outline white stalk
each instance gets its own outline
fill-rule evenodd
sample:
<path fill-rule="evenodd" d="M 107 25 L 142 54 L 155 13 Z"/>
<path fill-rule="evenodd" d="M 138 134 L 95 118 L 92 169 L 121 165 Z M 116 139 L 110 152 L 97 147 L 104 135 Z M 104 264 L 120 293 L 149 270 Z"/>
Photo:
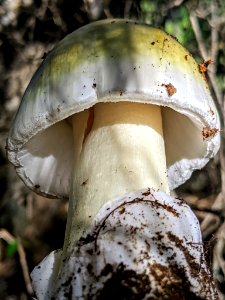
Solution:
<path fill-rule="evenodd" d="M 167 177 L 165 151 L 162 126 L 161 110 L 159 106 L 126 102 L 120 102 L 116 103 L 99 103 L 89 110 L 84 111 L 73 116 L 71 120 L 73 126 L 75 150 L 74 157 L 74 175 L 71 189 L 68 219 L 64 248 L 64 253 L 70 253 L 83 233 L 92 223 L 100 208 L 107 202 L 130 192 L 149 187 L 169 193 Z"/>

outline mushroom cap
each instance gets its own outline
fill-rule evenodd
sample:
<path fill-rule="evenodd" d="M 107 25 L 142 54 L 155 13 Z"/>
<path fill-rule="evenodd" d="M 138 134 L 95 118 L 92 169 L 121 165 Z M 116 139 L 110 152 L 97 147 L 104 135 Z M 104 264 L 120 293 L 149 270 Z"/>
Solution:
<path fill-rule="evenodd" d="M 121 20 L 105 20 L 92 23 L 81 28 L 65 37 L 47 56 L 33 77 L 25 92 L 7 141 L 8 158 L 15 165 L 17 172 L 27 186 L 40 194 L 62 198 L 68 198 L 73 166 L 73 147 L 72 128 L 66 118 L 92 106 L 99 102 L 112 102 L 127 101 L 153 104 L 162 106 L 163 128 L 170 190 L 188 180 L 194 170 L 202 168 L 217 152 L 220 144 L 219 127 L 219 118 L 203 73 L 189 52 L 172 37 L 161 30 L 131 21 Z"/>

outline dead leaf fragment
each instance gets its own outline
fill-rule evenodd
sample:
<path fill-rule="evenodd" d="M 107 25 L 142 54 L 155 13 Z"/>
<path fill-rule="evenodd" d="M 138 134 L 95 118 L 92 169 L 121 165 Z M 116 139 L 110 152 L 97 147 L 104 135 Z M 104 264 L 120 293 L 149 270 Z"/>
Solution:
<path fill-rule="evenodd" d="M 220 130 L 217 128 L 212 128 L 204 127 L 202 131 L 203 140 L 207 139 L 207 138 L 215 136 L 215 134 Z"/>
<path fill-rule="evenodd" d="M 199 71 L 201 74 L 205 74 L 207 72 L 207 68 L 211 63 L 212 65 L 212 60 L 210 59 L 206 61 L 205 61 L 202 63 L 198 65 L 199 69 Z"/>
<path fill-rule="evenodd" d="M 165 86 L 169 97 L 170 97 L 176 93 L 177 91 L 177 89 L 170 83 L 168 84 L 163 84 L 163 86 Z"/>

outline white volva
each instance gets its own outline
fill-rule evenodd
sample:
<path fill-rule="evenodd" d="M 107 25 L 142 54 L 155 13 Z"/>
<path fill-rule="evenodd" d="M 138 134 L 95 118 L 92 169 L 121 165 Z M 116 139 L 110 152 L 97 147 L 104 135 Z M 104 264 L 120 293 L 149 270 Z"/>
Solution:
<path fill-rule="evenodd" d="M 214 300 L 218 299 L 204 255 L 204 249 L 198 220 L 187 204 L 180 199 L 172 197 L 165 193 L 148 188 L 133 192 L 116 198 L 103 205 L 96 216 L 93 223 L 82 236 L 83 240 L 80 244 L 75 246 L 70 255 L 64 260 L 59 273 L 57 267 L 62 255 L 62 250 L 52 252 L 34 269 L 31 275 L 34 288 L 37 294 L 38 299 L 45 300 L 55 299 L 60 300 L 72 299 L 76 300 L 85 299 L 131 299 L 126 293 L 131 293 L 134 299 L 197 299 Z"/>
<path fill-rule="evenodd" d="M 165 151 L 162 127 L 162 119 L 160 106 L 135 103 L 121 102 L 116 103 L 102 103 L 95 105 L 91 110 L 86 110 L 71 117 L 71 121 L 73 125 L 75 150 L 74 174 L 73 185 L 70 199 L 69 216 L 65 247 L 68 247 L 68 251 L 72 250 L 74 245 L 88 226 L 93 223 L 94 218 L 103 204 L 121 195 L 147 187 L 158 189 L 169 193 L 166 165 Z"/>

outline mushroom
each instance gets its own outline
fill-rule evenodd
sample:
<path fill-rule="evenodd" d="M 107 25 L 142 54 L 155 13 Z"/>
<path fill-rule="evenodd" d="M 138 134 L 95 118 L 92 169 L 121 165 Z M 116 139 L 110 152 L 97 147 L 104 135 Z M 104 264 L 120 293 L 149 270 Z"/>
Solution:
<path fill-rule="evenodd" d="M 104 205 L 100 210 L 95 219 L 96 223 L 92 225 L 75 248 L 70 256 L 65 260 L 55 286 L 52 284 L 48 285 L 51 273 L 55 262 L 60 259 L 61 252 L 52 252 L 41 264 L 36 267 L 32 273 L 33 284 L 39 299 L 132 299 L 197 299 L 214 300 L 218 299 L 205 258 L 199 223 L 196 217 L 186 203 L 180 199 L 176 199 L 160 191 L 158 192 L 151 189 L 143 189 L 118 198 Z"/>
<path fill-rule="evenodd" d="M 205 79 L 190 53 L 185 49 L 171 36 L 158 29 L 131 21 L 121 20 L 108 20 L 91 23 L 66 36 L 47 56 L 34 76 L 25 92 L 7 141 L 8 159 L 15 165 L 17 173 L 28 187 L 42 195 L 61 198 L 69 198 L 69 210 L 63 254 L 63 259 L 70 257 L 83 233 L 92 225 L 99 210 L 106 203 L 131 192 L 150 187 L 167 193 L 187 180 L 195 169 L 201 168 L 217 153 L 219 146 L 219 118 Z"/>

